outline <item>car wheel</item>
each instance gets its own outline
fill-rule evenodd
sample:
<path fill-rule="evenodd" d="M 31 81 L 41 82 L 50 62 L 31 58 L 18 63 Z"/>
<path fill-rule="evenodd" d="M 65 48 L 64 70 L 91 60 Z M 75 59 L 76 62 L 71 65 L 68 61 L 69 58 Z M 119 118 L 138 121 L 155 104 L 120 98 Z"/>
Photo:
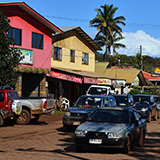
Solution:
<path fill-rule="evenodd" d="M 4 122 L 3 119 L 2 115 L 0 115 L 0 126 L 2 126 Z"/>
<path fill-rule="evenodd" d="M 21 114 L 17 120 L 17 124 L 24 125 L 28 124 L 30 122 L 31 118 L 31 116 L 28 110 L 24 109 L 22 109 L 22 113 Z"/>
<path fill-rule="evenodd" d="M 81 152 L 83 151 L 83 147 L 78 145 L 75 145 L 75 147 L 76 151 Z"/>
<path fill-rule="evenodd" d="M 140 137 L 138 141 L 138 145 L 139 147 L 143 147 L 144 145 L 145 134 L 146 133 L 142 132 Z"/>
<path fill-rule="evenodd" d="M 151 122 L 152 114 L 150 111 L 149 114 L 147 121 L 149 124 Z"/>
<path fill-rule="evenodd" d="M 156 116 L 155 114 L 154 119 L 156 122 L 158 115 L 158 111 L 156 111 Z"/>
<path fill-rule="evenodd" d="M 129 136 L 127 136 L 125 145 L 123 149 L 122 150 L 123 153 L 128 154 L 130 150 L 131 146 L 131 141 Z"/>

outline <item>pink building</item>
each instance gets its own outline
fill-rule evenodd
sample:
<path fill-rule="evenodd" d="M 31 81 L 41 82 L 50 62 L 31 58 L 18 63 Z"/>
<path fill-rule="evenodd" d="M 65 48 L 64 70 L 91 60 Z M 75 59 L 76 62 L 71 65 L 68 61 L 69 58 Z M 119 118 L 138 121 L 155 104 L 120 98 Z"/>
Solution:
<path fill-rule="evenodd" d="M 51 66 L 52 43 L 52 34 L 59 33 L 64 33 L 60 29 L 46 19 L 38 13 L 23 2 L 0 2 L 0 9 L 10 20 L 11 29 L 9 33 L 10 37 L 14 38 L 15 42 L 15 47 L 20 49 L 23 54 L 25 58 L 21 62 L 21 66 L 16 70 L 21 73 L 16 86 L 16 88 L 21 96 L 25 97 L 32 96 L 44 96 L 46 93 L 46 73 L 50 72 Z"/>

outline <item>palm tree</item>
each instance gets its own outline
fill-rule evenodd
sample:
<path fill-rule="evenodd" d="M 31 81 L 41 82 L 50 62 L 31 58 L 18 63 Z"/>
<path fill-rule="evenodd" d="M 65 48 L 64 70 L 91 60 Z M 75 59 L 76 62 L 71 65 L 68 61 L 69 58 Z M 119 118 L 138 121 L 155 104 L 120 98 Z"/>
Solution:
<path fill-rule="evenodd" d="M 113 33 L 114 32 L 116 32 L 117 35 L 119 35 L 119 37 L 122 37 L 122 33 L 121 35 L 122 30 L 118 25 L 120 24 L 125 25 L 125 23 L 123 21 L 126 19 L 122 16 L 121 16 L 114 18 L 114 15 L 117 9 L 118 9 L 117 7 L 113 7 L 113 5 L 106 5 L 106 4 L 103 6 L 101 6 L 101 9 L 95 9 L 96 12 L 97 10 L 97 14 L 95 18 L 90 21 L 90 26 L 92 27 L 96 27 L 98 31 L 97 35 L 96 36 L 103 34 L 104 34 L 105 38 L 105 45 L 106 49 L 105 50 L 105 59 L 104 59 L 106 62 L 106 56 L 108 52 L 108 45 L 109 43 L 113 44 L 113 38 L 114 40 Z"/>
<path fill-rule="evenodd" d="M 111 46 L 113 49 L 113 55 L 114 55 L 118 56 L 118 52 L 115 50 L 121 48 L 125 48 L 127 47 L 123 44 L 119 43 L 116 42 L 122 39 L 124 39 L 124 37 L 117 37 L 117 35 L 115 31 L 113 34 L 113 40 L 111 41 L 112 40 L 107 40 L 105 35 L 101 32 L 98 34 L 97 34 L 94 40 L 100 47 L 104 47 L 106 44 L 107 41 L 107 51 L 110 56 L 111 52 Z"/>

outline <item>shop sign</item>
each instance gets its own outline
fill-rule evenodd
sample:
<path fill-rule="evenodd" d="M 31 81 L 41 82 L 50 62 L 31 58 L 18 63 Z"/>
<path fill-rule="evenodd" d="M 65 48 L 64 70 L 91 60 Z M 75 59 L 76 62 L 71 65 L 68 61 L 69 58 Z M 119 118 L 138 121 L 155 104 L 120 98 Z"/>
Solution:
<path fill-rule="evenodd" d="M 109 79 L 104 79 L 98 78 L 98 84 L 111 85 L 111 80 Z"/>
<path fill-rule="evenodd" d="M 46 75 L 52 77 L 65 80 L 74 82 L 81 83 L 83 82 L 83 79 L 81 78 L 69 75 L 57 72 L 52 71 L 48 74 Z"/>
<path fill-rule="evenodd" d="M 31 50 L 24 49 L 20 49 L 20 51 L 22 54 L 24 58 L 20 61 L 20 63 L 25 64 L 33 64 L 33 51 Z"/>
<path fill-rule="evenodd" d="M 111 84 L 115 87 L 118 86 L 123 86 L 124 87 L 126 83 L 126 81 L 124 80 L 112 80 Z"/>
<path fill-rule="evenodd" d="M 126 83 L 126 81 L 124 80 L 116 80 L 116 84 L 120 86 L 123 86 L 124 87 Z"/>
<path fill-rule="evenodd" d="M 84 77 L 84 83 L 93 84 L 98 84 L 98 79 L 96 78 Z"/>

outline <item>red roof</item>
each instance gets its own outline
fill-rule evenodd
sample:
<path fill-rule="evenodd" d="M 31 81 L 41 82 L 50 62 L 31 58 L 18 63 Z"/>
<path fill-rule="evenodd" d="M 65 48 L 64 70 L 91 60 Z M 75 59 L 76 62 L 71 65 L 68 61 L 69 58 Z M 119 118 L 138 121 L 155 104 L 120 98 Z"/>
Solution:
<path fill-rule="evenodd" d="M 14 5 L 18 6 L 32 16 L 42 23 L 50 29 L 56 33 L 63 33 L 63 31 L 59 28 L 53 24 L 37 12 L 30 7 L 24 2 L 0 2 L 0 6 L 14 6 Z"/>
<path fill-rule="evenodd" d="M 146 72 L 143 71 L 143 73 L 144 77 L 150 81 L 160 81 L 160 77 L 156 77 L 151 75 L 150 73 Z"/>

